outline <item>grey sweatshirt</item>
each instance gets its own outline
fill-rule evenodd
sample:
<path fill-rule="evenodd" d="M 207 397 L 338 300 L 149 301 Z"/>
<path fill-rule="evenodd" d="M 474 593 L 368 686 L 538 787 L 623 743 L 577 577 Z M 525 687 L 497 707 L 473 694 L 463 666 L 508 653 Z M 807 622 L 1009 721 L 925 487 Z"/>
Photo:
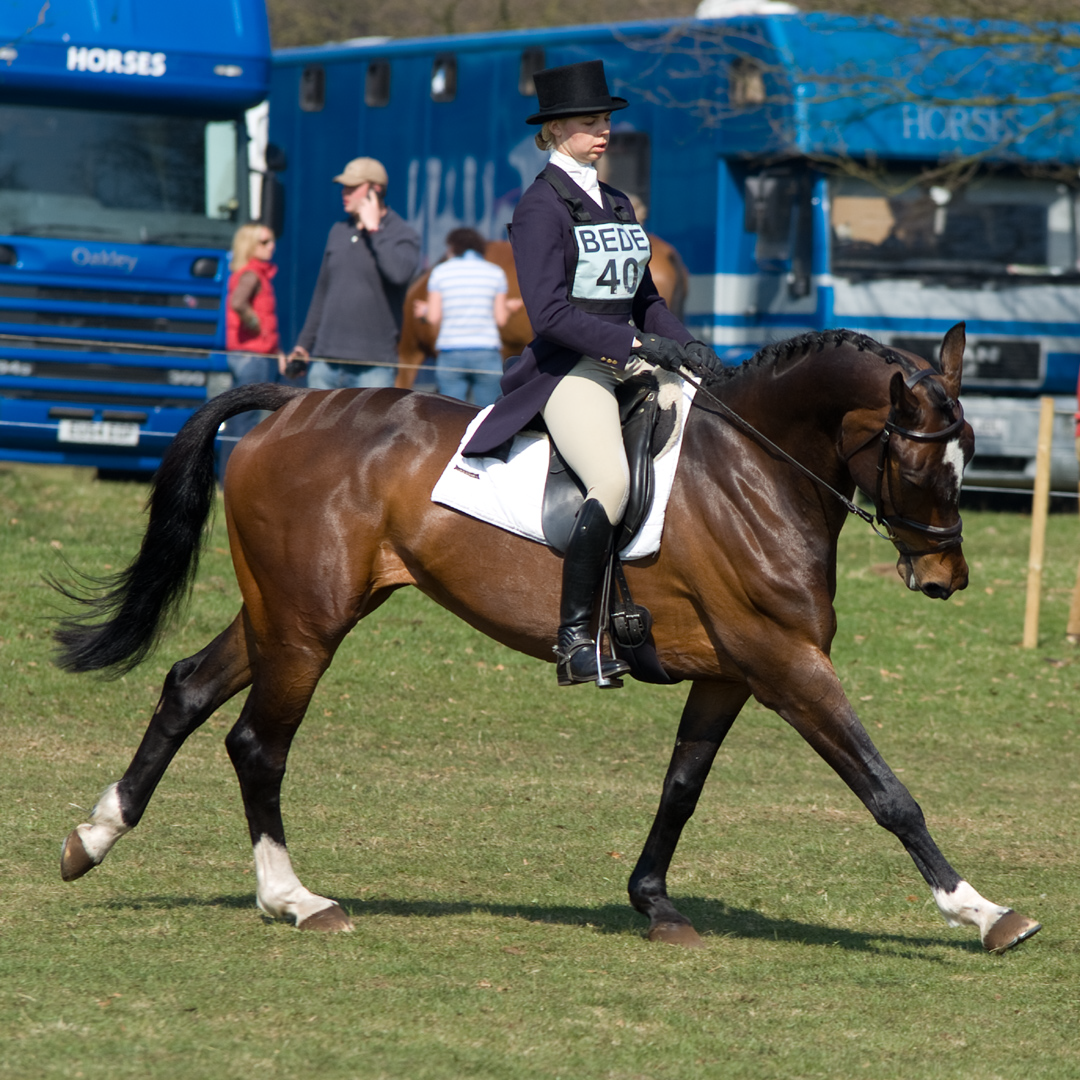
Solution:
<path fill-rule="evenodd" d="M 413 229 L 391 209 L 373 234 L 349 221 L 336 222 L 330 230 L 318 278 L 306 319 L 297 342 L 314 357 L 350 359 L 395 365 L 405 292 L 419 265 L 420 239 Z"/>

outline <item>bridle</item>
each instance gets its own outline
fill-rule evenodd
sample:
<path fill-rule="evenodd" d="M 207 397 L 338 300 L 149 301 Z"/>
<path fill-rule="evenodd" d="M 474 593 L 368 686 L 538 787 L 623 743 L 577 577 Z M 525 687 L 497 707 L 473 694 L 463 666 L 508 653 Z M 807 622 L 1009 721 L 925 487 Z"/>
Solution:
<path fill-rule="evenodd" d="M 965 421 L 960 402 L 954 402 L 958 413 L 955 419 L 940 431 L 924 432 L 903 427 L 888 418 L 880 432 L 875 432 L 842 458 L 845 464 L 877 440 L 879 444 L 873 513 L 863 509 L 810 470 L 750 424 L 706 388 L 701 381 L 687 377 L 684 370 L 681 375 L 714 403 L 733 424 L 771 450 L 838 499 L 848 512 L 867 522 L 878 535 L 892 542 L 901 555 L 909 558 L 946 551 L 962 544 L 962 520 L 958 514 L 955 522 L 945 526 L 937 526 L 913 520 L 899 513 L 887 514 L 883 512 L 884 496 L 887 491 L 894 506 L 898 503 L 892 496 L 889 474 L 890 453 L 895 437 L 923 443 L 946 442 L 963 429 Z M 909 390 L 924 379 L 939 374 L 933 367 L 917 370 L 904 380 Z M 917 548 L 907 543 L 897 529 L 921 535 L 930 546 Z M 706 366 L 691 360 L 689 366 L 699 376 L 710 373 Z"/>
<path fill-rule="evenodd" d="M 875 521 L 885 527 L 887 537 L 895 546 L 901 555 L 909 557 L 924 555 L 947 550 L 962 543 L 962 520 L 959 515 L 952 525 L 936 526 L 912 520 L 898 513 L 886 515 L 881 511 L 884 505 L 883 489 L 887 489 L 893 506 L 898 506 L 898 500 L 894 498 L 889 481 L 889 456 L 894 436 L 924 443 L 947 441 L 963 428 L 965 422 L 962 407 L 956 402 L 957 417 L 941 431 L 923 432 L 901 427 L 890 418 L 886 420 L 882 431 L 866 440 L 843 458 L 846 463 L 877 438 L 879 445 L 875 490 Z M 913 548 L 897 533 L 896 528 L 921 534 L 933 543 L 932 547 Z M 910 389 L 923 379 L 937 374 L 934 368 L 924 368 L 905 378 L 905 385 Z"/>

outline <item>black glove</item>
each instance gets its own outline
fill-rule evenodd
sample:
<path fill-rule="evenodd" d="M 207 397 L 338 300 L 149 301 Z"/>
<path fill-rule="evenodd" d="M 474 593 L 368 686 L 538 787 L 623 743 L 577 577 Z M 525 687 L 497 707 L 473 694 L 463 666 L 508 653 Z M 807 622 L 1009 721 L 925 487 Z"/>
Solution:
<path fill-rule="evenodd" d="M 703 342 L 694 340 L 684 347 L 691 362 L 691 370 L 718 373 L 723 369 L 724 365 L 711 346 Z"/>
<path fill-rule="evenodd" d="M 631 355 L 640 356 L 648 362 L 668 371 L 677 372 L 687 359 L 687 354 L 683 347 L 675 340 L 652 334 L 639 333 L 637 336 L 641 343 L 639 346 L 632 346 Z"/>

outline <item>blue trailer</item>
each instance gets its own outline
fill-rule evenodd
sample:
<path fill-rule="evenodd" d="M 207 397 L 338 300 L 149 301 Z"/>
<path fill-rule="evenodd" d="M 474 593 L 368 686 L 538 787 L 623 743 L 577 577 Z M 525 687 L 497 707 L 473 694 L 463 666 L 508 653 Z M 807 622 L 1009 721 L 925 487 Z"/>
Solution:
<path fill-rule="evenodd" d="M 532 73 L 542 67 L 603 58 L 613 90 L 632 105 L 614 115 L 613 138 L 603 166 L 611 183 L 640 197 L 649 209 L 648 228 L 676 246 L 692 274 L 686 323 L 734 363 L 772 339 L 842 325 L 926 354 L 951 324 L 964 319 L 969 331 L 964 403 L 978 435 L 967 483 L 1030 488 L 1034 467 L 1038 395 L 1058 395 L 1062 409 L 1074 409 L 1080 354 L 1079 28 L 851 18 L 822 13 L 551 29 L 413 40 L 364 40 L 274 53 L 269 139 L 285 151 L 290 166 L 281 176 L 289 209 L 279 251 L 278 295 L 286 341 L 298 331 L 310 298 L 327 229 L 341 209 L 333 177 L 353 155 L 378 156 L 390 170 L 390 203 L 421 232 L 428 261 L 439 258 L 447 231 L 464 223 L 501 239 L 517 199 L 543 164 L 523 120 L 534 108 Z M 1054 486 L 1075 488 L 1077 472 L 1069 420 L 1061 418 L 1055 441 Z"/>
<path fill-rule="evenodd" d="M 249 182 L 245 110 L 264 100 L 269 86 L 270 48 L 264 0 L 190 0 L 178 5 L 149 0 L 50 0 L 7 0 L 0 19 L 0 459 L 93 466 L 109 472 L 151 472 L 181 424 L 195 408 L 232 382 L 225 360 L 223 292 L 232 234 L 249 216 Z"/>

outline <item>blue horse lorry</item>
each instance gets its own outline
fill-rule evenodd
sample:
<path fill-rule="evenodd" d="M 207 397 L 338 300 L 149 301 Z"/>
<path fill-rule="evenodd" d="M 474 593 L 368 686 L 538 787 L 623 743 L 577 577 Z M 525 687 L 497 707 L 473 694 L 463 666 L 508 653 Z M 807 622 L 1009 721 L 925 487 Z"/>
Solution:
<path fill-rule="evenodd" d="M 264 0 L 186 0 L 180 5 L 144 0 L 6 0 L 0 17 L 0 459 L 93 466 L 110 473 L 152 473 L 178 428 L 206 398 L 231 385 L 225 354 L 223 292 L 233 231 L 250 216 L 246 111 L 265 99 L 270 81 L 270 42 Z"/>
<path fill-rule="evenodd" d="M 1080 115 L 1080 28 L 847 18 L 822 13 L 550 29 L 400 41 L 370 39 L 274 52 L 268 136 L 289 162 L 280 179 L 288 209 L 278 249 L 277 292 L 284 339 L 291 344 L 305 316 L 329 225 L 340 216 L 340 193 L 332 178 L 355 155 L 375 155 L 390 171 L 389 202 L 420 232 L 428 264 L 440 258 L 448 230 L 465 224 L 502 240 L 516 201 L 544 163 L 523 118 L 535 108 L 532 74 L 543 67 L 602 57 L 613 91 L 631 104 L 613 116 L 613 136 L 601 169 L 612 184 L 639 197 L 648 209 L 648 229 L 676 246 L 692 275 L 684 320 L 728 360 L 737 363 L 765 343 L 809 330 L 849 327 L 932 358 L 945 329 L 963 319 L 969 332 L 963 400 L 978 437 L 967 486 L 1032 487 L 1040 395 L 1055 395 L 1062 413 L 1074 411 L 1080 354 Z M 1075 491 L 1077 472 L 1070 417 L 1060 416 L 1055 430 L 1053 486 Z"/>

